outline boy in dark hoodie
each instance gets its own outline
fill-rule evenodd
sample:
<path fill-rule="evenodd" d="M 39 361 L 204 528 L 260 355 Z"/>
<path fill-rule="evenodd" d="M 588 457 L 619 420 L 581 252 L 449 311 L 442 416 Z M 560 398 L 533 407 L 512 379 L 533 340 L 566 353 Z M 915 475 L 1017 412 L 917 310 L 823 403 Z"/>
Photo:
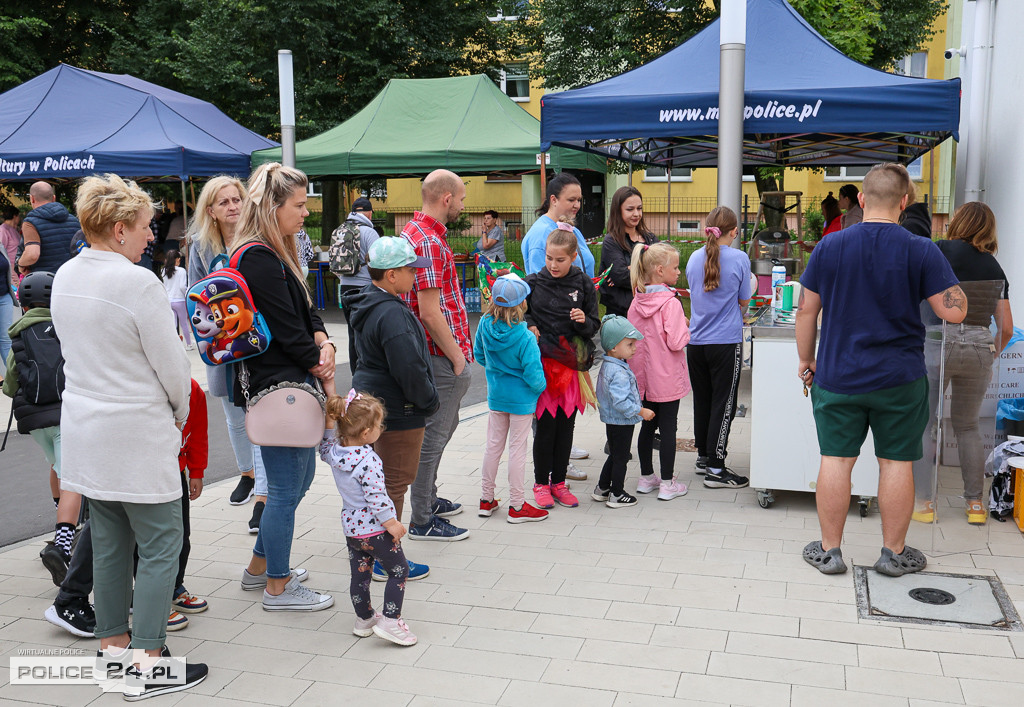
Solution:
<path fill-rule="evenodd" d="M 383 400 L 386 409 L 385 430 L 374 445 L 375 452 L 381 457 L 388 495 L 395 506 L 397 517 L 401 519 L 405 493 L 416 476 L 427 417 L 435 413 L 439 404 L 423 327 L 400 295 L 412 290 L 415 280 L 415 269 L 429 266 L 429 260 L 418 256 L 406 239 L 387 237 L 375 241 L 368 252 L 368 268 L 372 283 L 359 290 L 346 293 L 343 297 L 349 327 L 350 355 L 354 370 L 352 388 L 368 392 Z M 409 581 L 426 577 L 430 568 L 409 561 Z M 384 581 L 389 575 L 375 562 L 372 579 Z"/>
<path fill-rule="evenodd" d="M 57 509 L 57 518 L 54 541 L 46 545 L 39 555 L 57 587 L 61 586 L 67 572 L 81 504 L 81 495 L 59 489 L 60 468 L 60 417 L 64 378 L 60 343 L 54 332 L 49 307 L 54 273 L 40 270 L 24 277 L 19 290 L 19 298 L 24 314 L 9 330 L 12 346 L 7 358 L 2 392 L 13 399 L 12 410 L 20 434 L 29 434 L 42 449 L 51 467 L 51 488 Z"/>

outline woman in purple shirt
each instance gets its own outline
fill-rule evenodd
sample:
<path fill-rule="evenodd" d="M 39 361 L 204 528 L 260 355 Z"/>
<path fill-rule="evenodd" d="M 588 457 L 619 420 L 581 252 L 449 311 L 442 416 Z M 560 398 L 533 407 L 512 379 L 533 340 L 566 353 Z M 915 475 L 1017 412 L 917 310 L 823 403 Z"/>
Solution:
<path fill-rule="evenodd" d="M 710 213 L 706 222 L 706 245 L 691 255 L 685 268 L 691 299 L 690 341 L 686 351 L 693 396 L 695 438 L 698 454 L 697 473 L 704 475 L 704 486 L 710 488 L 741 488 L 749 485 L 748 478 L 737 475 L 725 465 L 729 432 L 736 409 L 742 354 L 742 309 L 750 300 L 750 267 L 747 255 L 730 246 L 738 232 L 738 219 L 731 209 L 720 205 Z"/>

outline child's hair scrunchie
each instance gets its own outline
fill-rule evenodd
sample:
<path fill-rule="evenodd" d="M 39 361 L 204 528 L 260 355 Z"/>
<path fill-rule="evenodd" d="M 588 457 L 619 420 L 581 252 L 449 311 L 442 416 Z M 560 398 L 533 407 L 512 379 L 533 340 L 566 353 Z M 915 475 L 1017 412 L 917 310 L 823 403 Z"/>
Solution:
<path fill-rule="evenodd" d="M 344 413 L 347 413 L 347 409 L 353 401 L 361 399 L 361 394 L 357 393 L 353 387 L 348 393 L 345 398 Z"/>

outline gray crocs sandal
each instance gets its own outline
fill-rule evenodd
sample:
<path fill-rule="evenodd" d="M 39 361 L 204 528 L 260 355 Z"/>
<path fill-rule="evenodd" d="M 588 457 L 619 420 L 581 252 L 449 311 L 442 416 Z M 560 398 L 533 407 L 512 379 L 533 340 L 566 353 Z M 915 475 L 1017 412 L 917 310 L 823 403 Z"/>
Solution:
<path fill-rule="evenodd" d="M 923 553 L 916 549 L 906 545 L 904 549 L 900 554 L 896 555 L 888 548 L 882 548 L 880 557 L 873 566 L 875 571 L 888 576 L 897 577 L 922 570 L 927 566 L 927 560 Z"/>
<path fill-rule="evenodd" d="M 847 572 L 847 566 L 842 557 L 841 549 L 837 547 L 825 552 L 820 541 L 815 541 L 808 544 L 803 550 L 803 559 L 824 574 L 841 574 Z"/>

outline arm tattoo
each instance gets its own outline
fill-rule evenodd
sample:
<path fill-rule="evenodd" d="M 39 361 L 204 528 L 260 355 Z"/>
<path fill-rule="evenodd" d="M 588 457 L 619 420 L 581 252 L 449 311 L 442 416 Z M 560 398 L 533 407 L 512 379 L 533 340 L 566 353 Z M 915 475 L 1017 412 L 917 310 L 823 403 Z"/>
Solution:
<path fill-rule="evenodd" d="M 967 299 L 961 288 L 957 285 L 947 289 L 943 293 L 943 305 L 950 310 L 954 308 L 966 312 L 967 308 Z"/>

